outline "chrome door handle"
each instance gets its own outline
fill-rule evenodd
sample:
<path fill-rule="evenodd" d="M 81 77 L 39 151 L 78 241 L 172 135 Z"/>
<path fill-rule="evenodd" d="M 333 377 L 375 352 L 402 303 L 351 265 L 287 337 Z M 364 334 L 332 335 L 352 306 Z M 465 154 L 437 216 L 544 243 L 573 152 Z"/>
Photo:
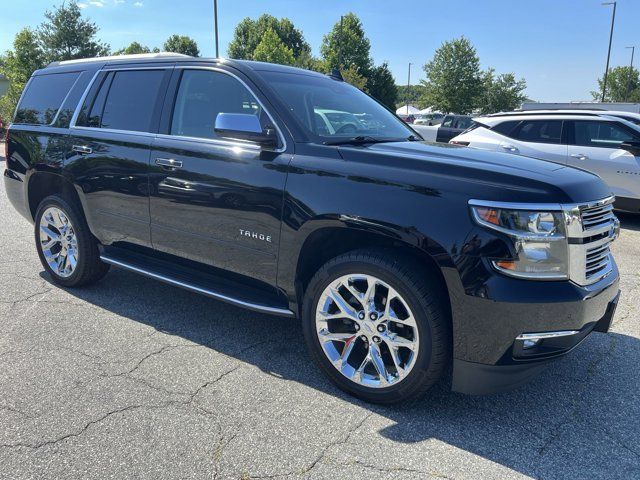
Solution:
<path fill-rule="evenodd" d="M 168 168 L 173 170 L 174 169 L 182 168 L 183 163 L 179 160 L 171 159 L 160 158 L 156 158 L 155 163 L 160 166 L 163 167 Z"/>
<path fill-rule="evenodd" d="M 577 154 L 572 154 L 570 155 L 573 159 L 574 158 L 581 160 L 588 160 L 589 158 L 587 155 L 579 153 L 575 153 Z"/>
<path fill-rule="evenodd" d="M 512 145 L 508 145 L 509 144 L 505 145 L 501 145 L 501 147 L 505 150 L 512 152 L 517 152 L 518 150 L 518 148 Z"/>
<path fill-rule="evenodd" d="M 74 145 L 71 150 L 82 155 L 92 154 L 92 150 L 90 147 L 79 145 Z"/>

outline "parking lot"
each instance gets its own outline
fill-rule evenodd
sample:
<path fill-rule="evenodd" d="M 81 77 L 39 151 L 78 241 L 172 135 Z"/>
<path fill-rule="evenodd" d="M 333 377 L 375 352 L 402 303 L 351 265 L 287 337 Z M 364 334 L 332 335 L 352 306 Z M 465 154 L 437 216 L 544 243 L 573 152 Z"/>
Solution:
<path fill-rule="evenodd" d="M 623 231 L 613 248 L 621 271 L 622 297 L 610 335 L 592 334 L 575 352 L 553 365 L 532 383 L 511 393 L 485 397 L 470 397 L 449 393 L 444 381 L 429 396 L 409 406 L 382 407 L 365 404 L 337 391 L 311 364 L 304 347 L 299 322 L 252 313 L 115 268 L 97 286 L 69 291 L 54 286 L 43 272 L 33 244 L 32 226 L 19 216 L 9 204 L 2 185 L 0 197 L 0 478 L 15 479 L 38 478 L 399 478 L 640 478 L 640 217 L 621 216 Z"/>

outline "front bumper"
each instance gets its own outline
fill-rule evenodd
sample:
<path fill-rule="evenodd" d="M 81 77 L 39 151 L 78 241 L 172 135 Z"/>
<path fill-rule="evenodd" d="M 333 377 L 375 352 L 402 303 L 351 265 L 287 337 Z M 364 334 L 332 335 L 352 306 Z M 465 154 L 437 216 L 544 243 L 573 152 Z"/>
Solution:
<path fill-rule="evenodd" d="M 484 283 L 481 290 L 461 292 L 451 299 L 454 334 L 453 390 L 461 393 L 474 394 L 495 393 L 517 387 L 536 375 L 554 359 L 568 353 L 593 331 L 607 332 L 614 315 L 619 296 L 619 284 L 617 267 L 614 261 L 612 273 L 595 284 L 583 287 L 570 282 L 536 282 L 513 279 L 498 275 L 494 275 Z"/>

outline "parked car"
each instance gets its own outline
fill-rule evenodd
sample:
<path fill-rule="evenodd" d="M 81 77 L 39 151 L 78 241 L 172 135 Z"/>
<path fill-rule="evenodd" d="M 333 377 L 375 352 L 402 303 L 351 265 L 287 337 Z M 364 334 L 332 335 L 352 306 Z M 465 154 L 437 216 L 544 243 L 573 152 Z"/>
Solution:
<path fill-rule="evenodd" d="M 640 114 L 632 112 L 622 111 L 575 109 L 558 109 L 556 110 L 530 110 L 522 111 L 504 112 L 488 115 L 488 117 L 500 116 L 510 116 L 514 117 L 536 115 L 572 115 L 595 116 L 610 116 L 623 119 L 640 126 Z"/>
<path fill-rule="evenodd" d="M 413 124 L 415 120 L 415 116 L 412 114 L 407 114 L 409 115 L 403 114 L 399 114 L 398 117 L 403 121 L 408 124 Z"/>
<path fill-rule="evenodd" d="M 439 125 L 445 117 L 442 113 L 431 113 L 429 114 L 422 114 L 418 115 L 413 123 L 416 125 L 424 125 L 428 126 Z"/>
<path fill-rule="evenodd" d="M 299 318 L 311 357 L 332 382 L 351 394 L 370 402 L 391 403 L 422 395 L 452 366 L 454 391 L 486 394 L 520 385 L 554 359 L 570 351 L 592 332 L 608 331 L 619 295 L 618 269 L 609 248 L 620 227 L 611 207 L 611 191 L 597 176 L 584 171 L 502 153 L 426 144 L 384 107 L 348 83 L 315 72 L 266 63 L 150 54 L 54 63 L 31 76 L 8 134 L 4 179 L 9 202 L 34 225 L 36 251 L 50 280 L 69 289 L 99 281 L 112 265 L 264 314 Z M 378 128 L 351 134 L 318 126 L 316 112 L 337 111 L 368 117 Z"/>
<path fill-rule="evenodd" d="M 541 114 L 536 111 L 532 111 L 526 114 L 510 114 L 476 118 L 476 127 L 452 139 L 452 143 L 488 150 L 501 151 L 534 157 L 587 170 L 600 176 L 607 184 L 616 196 L 615 208 L 640 214 L 640 126 L 618 117 L 601 114 L 571 114 L 547 113 Z"/>
<path fill-rule="evenodd" d="M 449 114 L 444 117 L 437 131 L 436 140 L 438 142 L 446 143 L 454 137 L 468 129 L 473 125 L 473 121 L 471 117 L 467 115 L 453 115 Z"/>
<path fill-rule="evenodd" d="M 365 129 L 365 125 L 352 113 L 337 110 L 325 109 L 315 109 L 314 114 L 316 118 L 316 125 L 318 129 L 323 131 L 324 134 L 332 135 L 337 133 L 342 134 L 349 133 L 353 134 L 361 130 Z"/>

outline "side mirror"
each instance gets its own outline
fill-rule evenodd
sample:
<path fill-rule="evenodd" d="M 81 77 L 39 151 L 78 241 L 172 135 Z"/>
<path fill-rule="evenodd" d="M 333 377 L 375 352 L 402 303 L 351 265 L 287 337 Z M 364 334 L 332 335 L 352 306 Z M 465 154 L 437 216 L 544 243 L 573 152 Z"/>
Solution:
<path fill-rule="evenodd" d="M 626 141 L 628 142 L 623 142 L 620 146 L 620 148 L 627 151 L 635 156 L 640 156 L 640 141 Z"/>
<path fill-rule="evenodd" d="M 222 137 L 244 141 L 254 142 L 265 148 L 274 148 L 277 144 L 277 137 L 274 129 L 263 131 L 259 118 L 253 114 L 219 113 L 216 118 L 214 129 L 215 133 Z"/>

